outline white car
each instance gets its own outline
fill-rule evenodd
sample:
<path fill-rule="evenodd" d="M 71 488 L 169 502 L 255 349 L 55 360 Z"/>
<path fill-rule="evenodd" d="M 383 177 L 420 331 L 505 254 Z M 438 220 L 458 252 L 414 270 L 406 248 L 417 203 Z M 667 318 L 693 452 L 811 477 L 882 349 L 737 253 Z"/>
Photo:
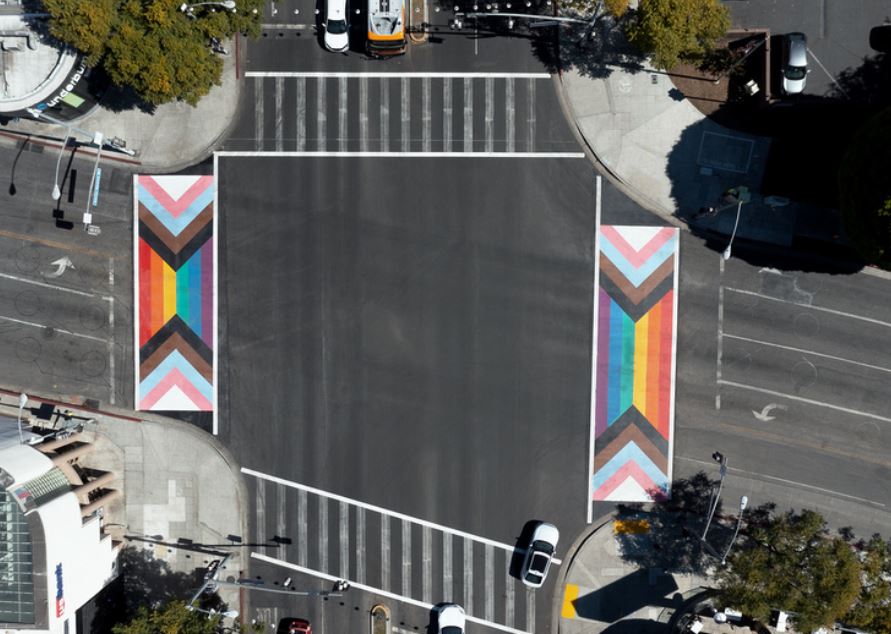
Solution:
<path fill-rule="evenodd" d="M 438 634 L 463 634 L 465 625 L 465 611 L 461 606 L 451 603 L 447 603 L 439 608 L 438 623 Z"/>
<path fill-rule="evenodd" d="M 326 0 L 326 21 L 323 25 L 325 29 L 324 38 L 325 47 L 332 52 L 341 52 L 346 51 L 349 47 L 349 25 L 347 19 L 347 9 L 346 4 L 347 0 Z"/>
<path fill-rule="evenodd" d="M 559 538 L 559 531 L 555 526 L 549 523 L 543 522 L 536 526 L 526 552 L 521 572 L 521 579 L 525 585 L 536 588 L 542 585 L 547 575 L 552 560 L 556 552 L 556 548 Z"/>

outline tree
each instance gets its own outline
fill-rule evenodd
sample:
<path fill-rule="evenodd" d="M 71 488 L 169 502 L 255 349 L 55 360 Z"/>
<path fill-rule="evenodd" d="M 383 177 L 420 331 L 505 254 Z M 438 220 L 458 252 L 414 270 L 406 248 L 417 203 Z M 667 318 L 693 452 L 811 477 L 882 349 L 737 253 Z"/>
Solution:
<path fill-rule="evenodd" d="M 867 122 L 851 141 L 839 168 L 839 202 L 846 233 L 852 244 L 866 261 L 885 268 L 891 268 L 891 166 L 891 108 L 887 108 Z"/>
<path fill-rule="evenodd" d="M 796 613 L 796 629 L 805 633 L 832 624 L 848 613 L 861 591 L 859 562 L 851 546 L 839 537 L 831 537 L 827 534 L 825 520 L 816 512 L 806 510 L 798 514 L 791 512 L 778 517 L 769 517 L 762 524 L 753 527 L 729 560 L 729 565 L 718 574 L 720 590 L 724 602 L 752 616 L 764 620 L 768 619 L 771 609 L 780 608 Z"/>
<path fill-rule="evenodd" d="M 713 48 L 718 39 L 724 35 L 730 26 L 729 10 L 717 0 L 641 0 L 636 15 L 627 28 L 628 39 L 644 53 L 651 54 L 653 63 L 656 67 L 668 70 L 681 61 L 698 61 Z"/>
<path fill-rule="evenodd" d="M 567 11 L 581 16 L 592 17 L 599 17 L 605 14 L 610 15 L 615 18 L 620 18 L 628 9 L 628 0 L 564 0 L 558 4 L 562 12 Z"/>
<path fill-rule="evenodd" d="M 112 629 L 113 634 L 213 634 L 217 632 L 221 617 L 217 615 L 211 617 L 203 613 L 187 610 L 185 601 L 173 601 L 156 610 L 149 610 L 143 607 L 132 621 L 126 624 L 115 625 Z"/>
<path fill-rule="evenodd" d="M 102 65 L 115 85 L 132 87 L 144 101 L 155 105 L 180 99 L 194 106 L 215 85 L 219 85 L 223 66 L 221 59 L 209 47 L 210 38 L 226 39 L 238 32 L 255 37 L 260 29 L 261 0 L 239 0 L 235 12 L 212 6 L 195 7 L 193 17 L 180 10 L 182 0 L 43 0 L 43 7 L 50 16 L 49 27 L 51 34 L 84 54 L 88 65 Z"/>
<path fill-rule="evenodd" d="M 861 561 L 862 573 L 860 594 L 855 603 L 843 620 L 846 625 L 864 629 L 875 634 L 891 634 L 891 573 L 891 545 L 875 533 L 869 541 L 860 544 L 862 550 Z"/>

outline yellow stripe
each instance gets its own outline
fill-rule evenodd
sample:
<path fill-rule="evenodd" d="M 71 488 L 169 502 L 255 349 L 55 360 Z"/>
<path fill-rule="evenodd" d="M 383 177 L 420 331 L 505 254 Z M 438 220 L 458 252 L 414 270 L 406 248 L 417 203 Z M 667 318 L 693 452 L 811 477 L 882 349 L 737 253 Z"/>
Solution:
<path fill-rule="evenodd" d="M 574 619 L 578 616 L 573 602 L 579 597 L 579 585 L 566 583 L 564 590 L 564 598 L 561 613 L 562 618 Z"/>
<path fill-rule="evenodd" d="M 167 263 L 162 261 L 163 265 L 163 323 L 166 324 L 176 312 L 176 273 Z"/>
<path fill-rule="evenodd" d="M 633 404 L 642 415 L 647 416 L 647 387 L 649 312 L 635 324 L 635 334 L 633 376 Z"/>

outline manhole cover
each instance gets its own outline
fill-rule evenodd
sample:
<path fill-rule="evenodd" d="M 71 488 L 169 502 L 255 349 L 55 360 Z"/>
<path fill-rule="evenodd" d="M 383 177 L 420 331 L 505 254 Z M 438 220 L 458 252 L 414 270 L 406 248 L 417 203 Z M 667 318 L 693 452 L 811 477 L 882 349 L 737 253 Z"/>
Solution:
<path fill-rule="evenodd" d="M 21 361 L 28 362 L 33 362 L 37 360 L 40 355 L 41 349 L 41 345 L 39 341 L 31 337 L 25 337 L 17 342 L 15 350 L 16 355 Z"/>
<path fill-rule="evenodd" d="M 19 314 L 23 316 L 31 316 L 37 313 L 40 307 L 40 298 L 32 291 L 23 291 L 16 296 L 15 301 L 15 306 Z"/>

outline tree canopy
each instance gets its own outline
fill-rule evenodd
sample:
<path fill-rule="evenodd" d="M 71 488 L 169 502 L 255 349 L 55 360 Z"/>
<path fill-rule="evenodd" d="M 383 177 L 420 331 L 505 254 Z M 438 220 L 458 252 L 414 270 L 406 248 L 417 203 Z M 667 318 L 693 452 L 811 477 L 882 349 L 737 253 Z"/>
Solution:
<path fill-rule="evenodd" d="M 140 609 L 136 617 L 128 623 L 115 625 L 112 629 L 113 634 L 213 634 L 217 632 L 220 620 L 219 616 L 210 617 L 204 613 L 187 610 L 185 601 L 173 601 L 156 610 Z"/>
<path fill-rule="evenodd" d="M 223 66 L 221 58 L 208 46 L 212 37 L 224 40 L 239 32 L 252 36 L 258 35 L 262 7 L 261 0 L 237 0 L 235 12 L 218 5 L 195 6 L 189 13 L 181 11 L 182 0 L 43 0 L 44 9 L 50 15 L 49 28 L 53 36 L 84 54 L 88 66 L 102 65 L 115 85 L 132 87 L 144 101 L 155 105 L 180 99 L 194 106 L 215 85 L 219 85 Z"/>
<path fill-rule="evenodd" d="M 698 61 L 713 48 L 718 39 L 724 35 L 730 26 L 729 10 L 717 0 L 641 0 L 635 16 L 629 24 L 627 32 L 630 41 L 644 53 L 652 55 L 653 64 L 659 68 L 669 70 L 681 61 Z"/>
<path fill-rule="evenodd" d="M 839 202 L 846 232 L 853 245 L 868 262 L 886 268 L 891 268 L 891 176 L 891 108 L 887 108 L 870 120 L 865 125 L 853 138 L 842 160 L 839 170 Z"/>
<path fill-rule="evenodd" d="M 718 574 L 722 597 L 727 604 L 763 621 L 767 620 L 772 609 L 778 608 L 795 613 L 796 629 L 805 633 L 844 619 L 861 595 L 861 564 L 853 548 L 841 537 L 828 535 L 824 518 L 814 511 L 805 510 L 799 514 L 789 513 L 776 517 L 771 517 L 749 530 L 749 534 L 730 558 L 728 566 Z"/>

